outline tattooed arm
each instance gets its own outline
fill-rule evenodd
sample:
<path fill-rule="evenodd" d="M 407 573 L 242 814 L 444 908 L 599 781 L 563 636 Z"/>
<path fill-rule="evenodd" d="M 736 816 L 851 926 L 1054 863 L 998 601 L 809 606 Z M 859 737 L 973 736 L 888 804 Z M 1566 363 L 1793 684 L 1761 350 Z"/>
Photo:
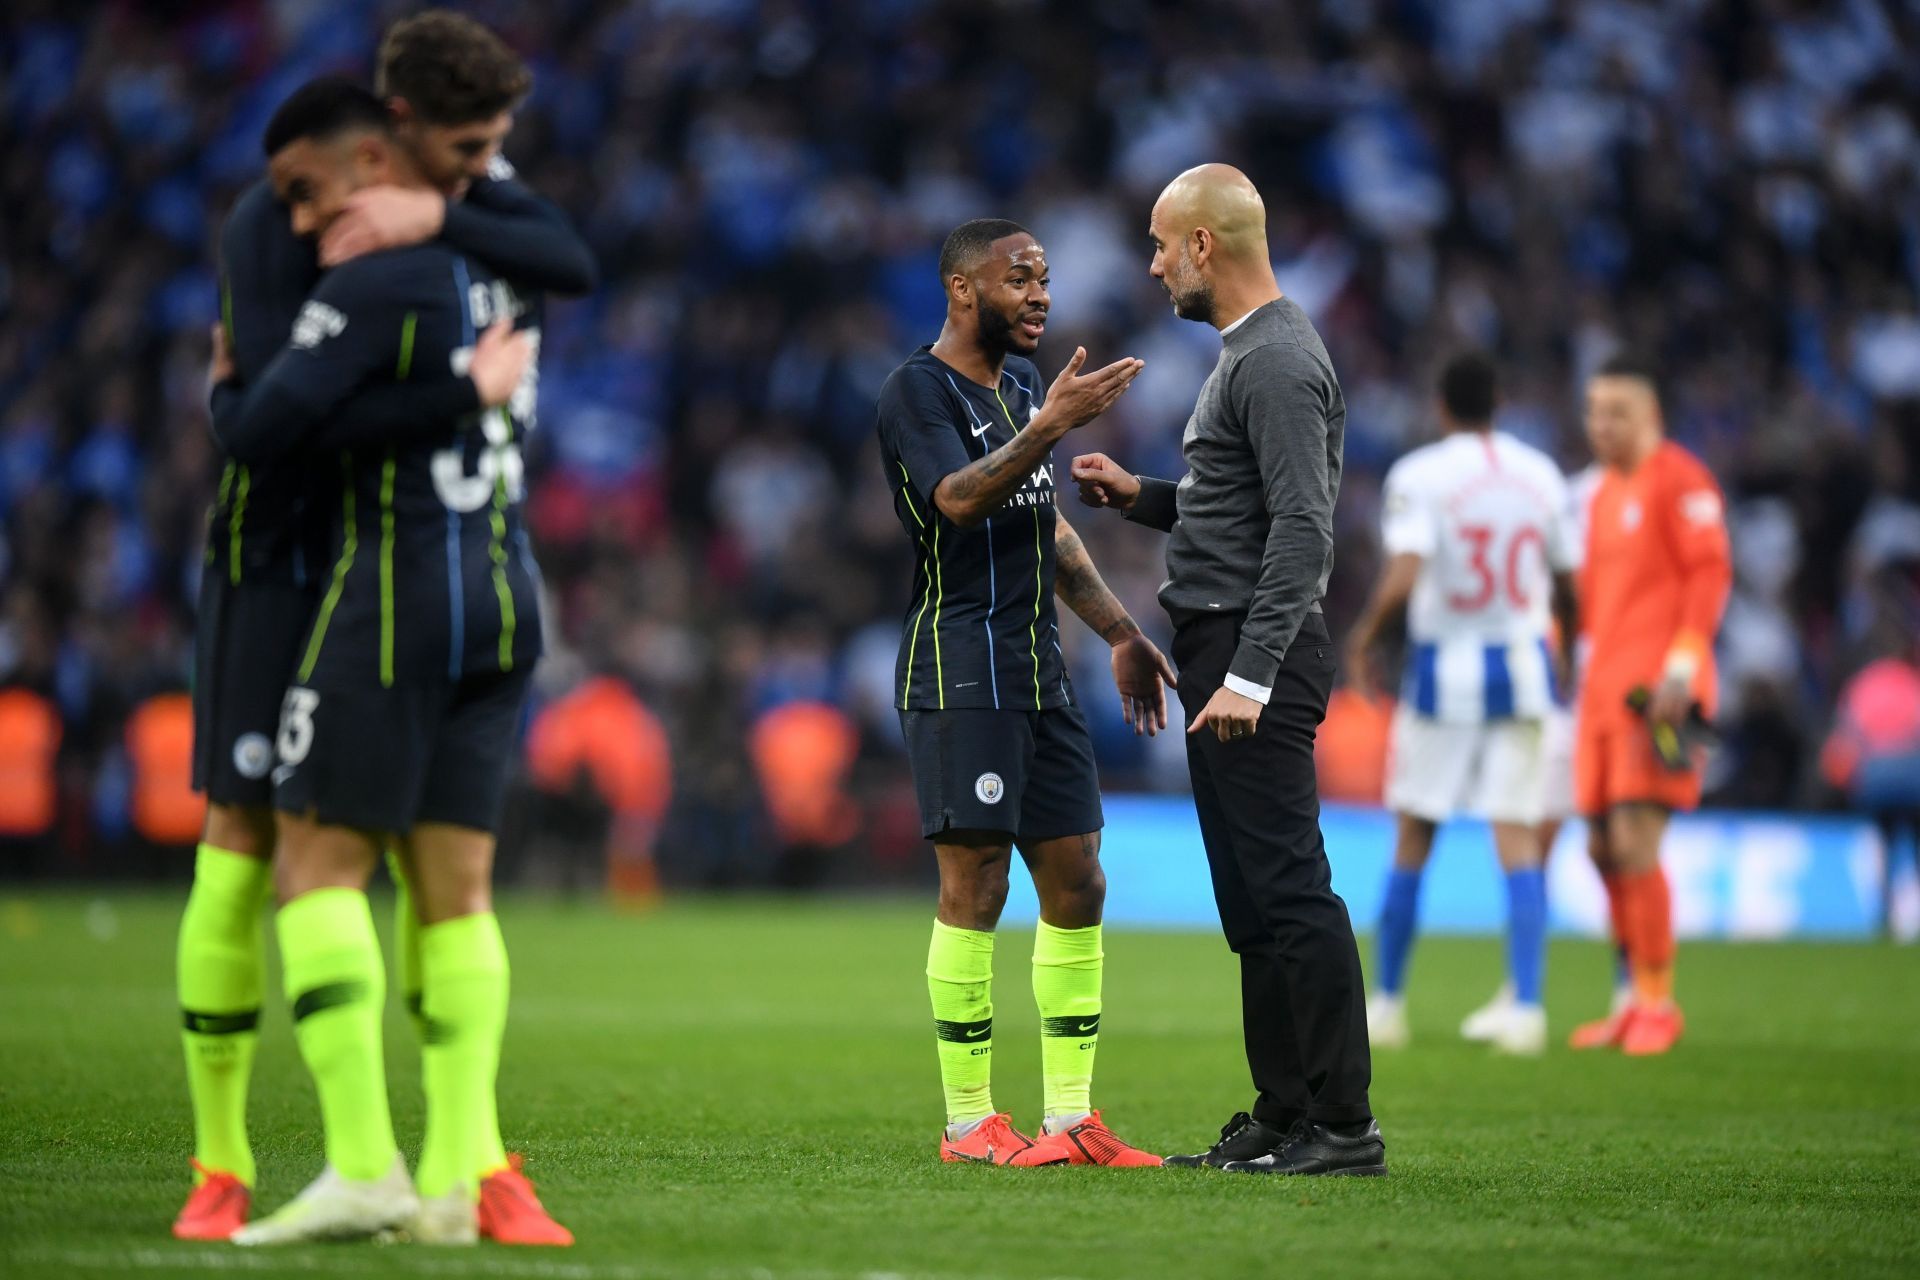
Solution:
<path fill-rule="evenodd" d="M 933 492 L 933 502 L 941 513 L 960 528 L 976 528 L 1003 505 L 1048 458 L 1054 444 L 1068 429 L 1058 418 L 1049 420 L 1044 411 L 1004 445 L 943 478 Z"/>
<path fill-rule="evenodd" d="M 1070 431 L 1104 412 L 1127 388 L 1144 363 L 1128 357 L 1095 372 L 1079 376 L 1087 354 L 1079 347 L 1050 387 L 1040 411 L 1008 443 L 941 479 L 931 497 L 941 513 L 963 529 L 977 527 L 1005 503 L 1048 458 L 1053 445 Z"/>
<path fill-rule="evenodd" d="M 1056 596 L 1110 645 L 1141 633 L 1140 628 L 1105 583 L 1080 538 L 1063 516 L 1056 513 Z"/>
<path fill-rule="evenodd" d="M 1063 517 L 1056 515 L 1056 596 L 1112 647 L 1111 663 L 1126 723 L 1137 732 L 1152 736 L 1167 726 L 1166 689 L 1177 684 L 1170 663 L 1136 623 L 1106 585 L 1078 535 Z"/>

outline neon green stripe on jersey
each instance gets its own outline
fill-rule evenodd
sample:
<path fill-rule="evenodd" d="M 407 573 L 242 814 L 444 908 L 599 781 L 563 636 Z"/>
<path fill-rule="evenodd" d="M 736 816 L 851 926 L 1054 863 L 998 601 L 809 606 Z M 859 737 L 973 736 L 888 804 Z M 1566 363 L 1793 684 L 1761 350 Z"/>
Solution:
<path fill-rule="evenodd" d="M 306 653 L 298 673 L 298 679 L 303 683 L 310 677 L 318 658 L 332 614 L 337 605 L 347 577 L 352 568 L 357 548 L 357 523 L 350 452 L 342 452 L 341 459 L 343 478 L 343 544 L 340 558 L 336 563 L 331 582 L 323 600 Z"/>
<path fill-rule="evenodd" d="M 250 486 L 250 469 L 243 465 L 238 468 L 238 488 L 229 517 L 229 579 L 231 584 L 238 585 L 241 580 L 241 555 L 244 520 Z"/>
<path fill-rule="evenodd" d="M 236 340 L 233 317 L 232 295 L 230 285 L 223 277 L 220 292 L 221 322 L 230 351 Z"/>
<path fill-rule="evenodd" d="M 902 472 L 903 478 L 906 482 L 903 486 L 901 493 L 907 504 L 910 512 L 919 527 L 925 528 L 926 522 L 919 514 L 911 496 L 911 483 L 910 476 L 903 464 L 897 463 Z"/>
<path fill-rule="evenodd" d="M 944 710 L 944 677 L 940 639 L 940 619 L 944 601 L 944 581 L 939 548 L 940 528 L 937 522 L 934 528 L 933 548 L 934 570 L 938 584 L 933 625 L 933 634 L 939 709 Z"/>
<path fill-rule="evenodd" d="M 1040 524 L 1037 505 L 1033 510 L 1036 552 L 1036 594 L 1033 620 L 1030 624 L 1030 658 L 1032 663 L 1036 709 L 1040 708 L 1042 701 L 1037 653 L 1037 623 L 1040 615 L 1043 589 L 1041 567 L 1043 563 Z"/>
<path fill-rule="evenodd" d="M 393 502 L 396 462 L 393 447 L 389 446 L 383 468 L 380 494 L 381 512 L 381 540 L 379 570 L 381 608 L 380 623 L 380 680 L 383 688 L 391 688 L 394 681 L 394 635 L 395 621 L 393 568 L 395 515 Z"/>
<path fill-rule="evenodd" d="M 413 355 L 417 322 L 417 313 L 409 310 L 404 317 L 401 333 L 399 354 L 396 366 L 395 380 L 405 380 L 409 377 Z"/>
<path fill-rule="evenodd" d="M 906 708 L 910 700 L 911 683 L 916 659 L 918 635 L 933 593 L 933 572 L 928 570 L 922 606 L 915 620 L 910 642 L 906 674 L 901 697 L 902 709 Z M 920 516 L 911 499 L 911 481 L 910 476 L 903 464 L 897 462 L 906 483 L 901 491 L 907 502 L 910 512 L 923 532 L 920 542 L 923 551 L 927 544 L 924 534 L 926 523 Z"/>
<path fill-rule="evenodd" d="M 220 511 L 227 507 L 231 488 L 238 465 L 229 459 L 223 468 L 217 493 L 215 508 L 209 518 L 209 538 L 204 561 L 210 565 L 215 559 L 214 521 Z"/>
<path fill-rule="evenodd" d="M 1044 590 L 1042 568 L 1044 564 L 1038 506 L 1032 508 L 1034 524 L 1036 552 L 1036 593 L 1033 618 L 1029 627 L 1030 645 L 1030 659 L 1032 664 L 1036 710 L 1042 705 L 1037 649 L 1037 624 L 1040 616 Z M 1020 430 L 996 386 L 995 395 L 1010 426 L 1016 433 Z"/>
<path fill-rule="evenodd" d="M 511 592 L 505 571 L 508 556 L 505 547 L 506 522 L 504 516 L 507 500 L 505 476 L 497 477 L 493 504 L 490 516 L 491 535 L 489 557 L 493 564 L 492 577 L 501 612 L 501 630 L 498 653 L 499 667 L 502 672 L 511 671 L 513 666 L 512 652 L 516 626 L 516 616 Z"/>

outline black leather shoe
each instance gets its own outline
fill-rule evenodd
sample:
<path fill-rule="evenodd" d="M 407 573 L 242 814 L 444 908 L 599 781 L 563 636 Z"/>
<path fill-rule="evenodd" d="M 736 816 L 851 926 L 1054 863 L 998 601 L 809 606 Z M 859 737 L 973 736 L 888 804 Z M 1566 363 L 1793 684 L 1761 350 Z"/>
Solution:
<path fill-rule="evenodd" d="M 1220 1138 L 1206 1153 L 1167 1156 L 1163 1163 L 1168 1166 L 1193 1168 L 1206 1167 L 1221 1168 L 1231 1162 L 1252 1160 L 1279 1151 L 1298 1131 L 1299 1125 L 1282 1129 L 1251 1117 L 1248 1113 L 1242 1112 L 1234 1115 L 1222 1129 Z"/>
<path fill-rule="evenodd" d="M 1377 1122 L 1369 1120 L 1363 1129 L 1310 1122 L 1297 1129 L 1288 1144 L 1275 1151 L 1257 1158 L 1237 1160 L 1222 1166 L 1226 1172 L 1323 1176 L 1385 1176 L 1387 1172 L 1383 1142 Z"/>

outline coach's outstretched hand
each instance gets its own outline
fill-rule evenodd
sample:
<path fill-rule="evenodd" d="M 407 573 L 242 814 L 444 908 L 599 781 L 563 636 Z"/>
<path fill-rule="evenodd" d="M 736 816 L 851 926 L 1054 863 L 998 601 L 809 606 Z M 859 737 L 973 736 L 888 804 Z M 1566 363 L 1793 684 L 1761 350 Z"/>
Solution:
<path fill-rule="evenodd" d="M 532 343 L 526 333 L 513 331 L 510 320 L 502 319 L 494 322 L 481 336 L 474 348 L 469 372 L 483 406 L 490 408 L 506 404 L 520 384 L 533 358 Z"/>
<path fill-rule="evenodd" d="M 1108 409 L 1128 387 L 1144 366 L 1144 361 L 1131 357 L 1123 358 L 1108 366 L 1083 376 L 1078 372 L 1085 365 L 1087 354 L 1083 346 L 1077 349 L 1051 385 L 1041 414 L 1053 417 L 1066 431 L 1082 426 Z"/>
<path fill-rule="evenodd" d="M 1131 508 L 1142 489 L 1138 477 L 1122 468 L 1104 453 L 1079 455 L 1073 459 L 1069 473 L 1078 486 L 1081 502 L 1091 507 L 1111 507 L 1123 512 Z"/>

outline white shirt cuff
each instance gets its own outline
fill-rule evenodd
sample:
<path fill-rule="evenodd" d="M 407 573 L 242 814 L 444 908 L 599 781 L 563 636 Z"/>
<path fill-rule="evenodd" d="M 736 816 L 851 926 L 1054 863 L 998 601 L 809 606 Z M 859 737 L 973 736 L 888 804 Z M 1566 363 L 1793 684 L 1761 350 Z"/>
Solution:
<path fill-rule="evenodd" d="M 1240 695 L 1251 699 L 1264 706 L 1268 704 L 1272 692 L 1271 687 L 1257 685 L 1239 676 L 1230 673 L 1225 676 L 1224 687 Z"/>

